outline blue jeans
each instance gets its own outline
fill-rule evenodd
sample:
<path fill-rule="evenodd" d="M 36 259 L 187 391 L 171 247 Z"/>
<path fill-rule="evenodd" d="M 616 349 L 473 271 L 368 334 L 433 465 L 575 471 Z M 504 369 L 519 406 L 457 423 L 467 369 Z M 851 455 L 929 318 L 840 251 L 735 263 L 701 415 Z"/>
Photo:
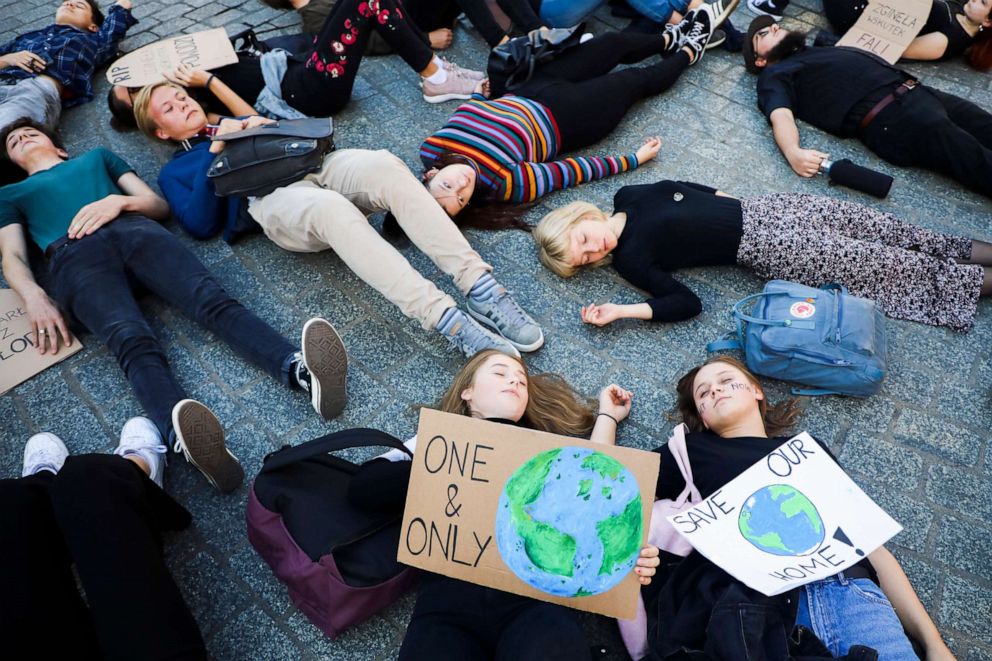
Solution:
<path fill-rule="evenodd" d="M 141 285 L 213 332 L 244 357 L 287 385 L 289 381 L 289 366 L 296 348 L 268 325 L 228 295 L 203 264 L 174 236 L 157 223 L 137 215 L 125 215 L 106 225 L 93 234 L 70 242 L 52 256 L 49 264 L 54 298 L 61 307 L 101 340 L 116 357 L 142 406 L 165 438 L 170 438 L 172 407 L 187 396 L 169 366 L 166 355 L 135 299 L 131 284 Z"/>
<path fill-rule="evenodd" d="M 875 649 L 879 655 L 879 661 L 919 661 L 891 604 L 876 584 L 867 578 L 848 579 L 842 574 L 803 586 L 796 622 L 812 630 L 834 656 L 844 656 L 852 645 L 862 645 Z"/>
<path fill-rule="evenodd" d="M 674 11 L 684 16 L 687 13 L 690 0 L 628 0 L 628 3 L 637 11 L 644 16 L 658 23 L 666 23 L 671 17 Z"/>
<path fill-rule="evenodd" d="M 574 26 L 581 22 L 601 5 L 605 4 L 606 0 L 543 0 L 540 5 L 540 17 L 543 23 L 551 27 L 562 28 Z"/>

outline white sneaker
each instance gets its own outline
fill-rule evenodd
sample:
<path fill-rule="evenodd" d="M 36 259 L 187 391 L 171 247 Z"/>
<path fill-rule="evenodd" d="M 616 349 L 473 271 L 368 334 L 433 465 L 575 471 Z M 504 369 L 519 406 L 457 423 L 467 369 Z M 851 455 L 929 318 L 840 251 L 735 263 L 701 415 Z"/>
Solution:
<path fill-rule="evenodd" d="M 210 484 L 223 493 L 229 493 L 242 485 L 244 473 L 239 461 L 226 447 L 223 428 L 220 422 L 208 407 L 195 400 L 185 399 L 175 404 L 172 414 L 173 427 L 175 435 L 174 451 L 183 453 L 188 461 L 206 477 Z"/>
<path fill-rule="evenodd" d="M 459 65 L 445 58 L 441 58 L 443 68 L 448 72 L 481 82 L 487 78 L 487 74 L 483 72 L 460 67 Z"/>
<path fill-rule="evenodd" d="M 62 440 L 54 434 L 49 432 L 42 432 L 29 437 L 24 450 L 22 477 L 30 476 L 44 469 L 56 475 L 62 467 L 66 459 L 69 455 L 69 451 Z"/>
<path fill-rule="evenodd" d="M 433 83 L 426 78 L 422 79 L 423 99 L 429 103 L 439 103 L 452 100 L 464 100 L 471 99 L 475 89 L 481 81 L 465 76 L 463 70 L 458 71 L 446 71 L 447 75 L 446 80 L 440 83 Z"/>
<path fill-rule="evenodd" d="M 114 454 L 123 457 L 134 455 L 141 458 L 148 467 L 150 479 L 156 483 L 159 487 L 163 487 L 164 468 L 165 470 L 167 448 L 158 429 L 148 417 L 139 416 L 130 419 L 123 426 L 118 447 L 114 450 Z"/>

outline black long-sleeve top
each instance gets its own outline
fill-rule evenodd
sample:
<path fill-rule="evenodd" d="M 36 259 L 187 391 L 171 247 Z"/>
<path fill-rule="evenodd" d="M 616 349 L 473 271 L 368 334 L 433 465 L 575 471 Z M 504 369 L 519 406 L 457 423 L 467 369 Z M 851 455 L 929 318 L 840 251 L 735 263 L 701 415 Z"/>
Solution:
<path fill-rule="evenodd" d="M 613 252 L 613 265 L 617 272 L 632 284 L 649 292 L 652 297 L 646 301 L 652 311 L 652 321 L 667 322 L 681 321 L 699 314 L 702 309 L 701 301 L 693 292 L 673 277 L 670 272 L 685 267 L 735 264 L 743 229 L 741 202 L 734 198 L 716 195 L 716 189 L 693 183 L 664 180 L 654 184 L 627 186 L 617 192 L 614 199 L 614 213 L 626 213 L 626 223 Z"/>

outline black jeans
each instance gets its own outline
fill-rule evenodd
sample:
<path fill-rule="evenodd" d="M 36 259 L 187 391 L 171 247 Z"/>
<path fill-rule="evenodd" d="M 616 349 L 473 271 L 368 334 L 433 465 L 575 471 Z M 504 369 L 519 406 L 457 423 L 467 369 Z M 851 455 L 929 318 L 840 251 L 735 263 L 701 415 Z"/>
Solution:
<path fill-rule="evenodd" d="M 433 59 L 433 53 L 420 32 L 411 22 L 399 0 L 338 0 L 325 22 L 321 32 L 315 36 L 313 49 L 301 56 L 302 61 L 292 60 L 282 82 L 283 98 L 296 109 L 310 116 L 329 116 L 342 109 L 349 101 L 356 76 L 371 33 L 377 31 L 392 48 L 416 72 L 423 71 Z"/>
<path fill-rule="evenodd" d="M 971 102 L 933 88 L 921 85 L 893 101 L 860 133 L 863 143 L 882 158 L 896 165 L 923 167 L 951 177 L 974 191 L 992 197 L 992 114 Z"/>
<path fill-rule="evenodd" d="M 689 56 L 681 51 L 652 65 L 613 71 L 618 64 L 634 63 L 663 52 L 665 43 L 660 35 L 648 35 L 626 32 L 603 34 L 563 52 L 557 59 L 542 66 L 531 80 L 512 92 L 516 95 L 536 100 L 550 109 L 561 134 L 560 152 L 575 150 L 599 141 L 615 129 L 629 110 L 637 101 L 662 93 L 674 84 L 689 64 Z"/>
<path fill-rule="evenodd" d="M 868 0 L 822 0 L 824 13 L 834 32 L 841 35 L 847 32 L 860 17 L 867 5 Z"/>
<path fill-rule="evenodd" d="M 164 562 L 159 532 L 187 528 L 191 515 L 156 485 L 134 463 L 113 455 L 85 455 L 68 458 L 58 475 L 45 471 L 25 478 L 0 480 L 0 539 L 4 540 L 4 557 L 0 567 L 0 615 L 7 649 L 36 651 L 32 658 L 57 659 L 181 660 L 207 658 L 201 634 Z M 87 600 L 84 604 L 71 569 L 74 562 Z"/>
<path fill-rule="evenodd" d="M 296 348 L 268 325 L 227 294 L 203 264 L 173 235 L 156 223 L 138 215 L 126 215 L 106 225 L 93 234 L 70 242 L 54 254 L 49 263 L 54 297 L 61 307 L 101 340 L 117 358 L 139 401 L 165 438 L 170 437 L 172 407 L 187 396 L 169 366 L 166 354 L 135 300 L 132 284 L 140 285 L 174 306 L 216 334 L 246 359 L 288 385 L 288 367 Z"/>
<path fill-rule="evenodd" d="M 493 659 L 499 661 L 581 661 L 592 657 L 583 631 L 573 611 L 563 606 L 547 603 L 434 574 L 423 574 L 416 603 L 399 655 L 400 661 L 453 661 Z"/>

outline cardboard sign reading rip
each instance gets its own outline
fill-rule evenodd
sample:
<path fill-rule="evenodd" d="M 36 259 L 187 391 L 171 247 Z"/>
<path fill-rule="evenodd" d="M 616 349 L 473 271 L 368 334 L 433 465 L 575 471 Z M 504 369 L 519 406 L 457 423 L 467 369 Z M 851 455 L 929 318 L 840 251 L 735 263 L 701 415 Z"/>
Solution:
<path fill-rule="evenodd" d="M 11 289 L 0 289 L 0 395 L 3 394 L 51 366 L 82 350 L 82 346 L 78 339 L 74 338 L 71 347 L 60 346 L 57 354 L 48 353 L 44 355 L 38 354 L 36 334 L 27 315 L 23 300 Z"/>
<path fill-rule="evenodd" d="M 143 46 L 125 55 L 114 62 L 107 70 L 107 79 L 111 84 L 132 87 L 141 87 L 164 80 L 163 72 L 172 72 L 182 64 L 196 68 L 208 70 L 236 63 L 238 58 L 224 28 L 213 29 L 169 38 Z"/>
<path fill-rule="evenodd" d="M 625 619 L 633 619 L 640 585 L 632 570 L 646 537 L 659 467 L 658 453 L 606 445 L 422 408 L 398 554 L 400 562 L 454 578 L 582 610 Z"/>
<path fill-rule="evenodd" d="M 893 64 L 898 60 L 926 23 L 932 4 L 932 0 L 870 0 L 857 21 L 839 41 L 836 46 L 846 46 L 856 48 L 870 52 Z"/>

